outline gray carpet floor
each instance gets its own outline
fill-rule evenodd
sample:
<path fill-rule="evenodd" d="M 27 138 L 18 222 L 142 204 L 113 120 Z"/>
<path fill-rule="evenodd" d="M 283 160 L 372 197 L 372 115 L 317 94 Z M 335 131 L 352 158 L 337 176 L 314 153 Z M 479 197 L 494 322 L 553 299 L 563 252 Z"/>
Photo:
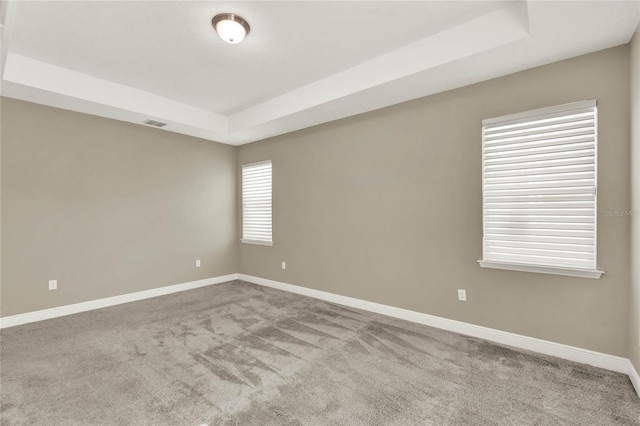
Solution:
<path fill-rule="evenodd" d="M 558 359 L 518 351 L 468 337 L 242 282 L 229 283 L 6 329 L 1 331 L 1 425 L 420 425 L 581 425 L 640 424 L 640 402 L 627 376 Z"/>

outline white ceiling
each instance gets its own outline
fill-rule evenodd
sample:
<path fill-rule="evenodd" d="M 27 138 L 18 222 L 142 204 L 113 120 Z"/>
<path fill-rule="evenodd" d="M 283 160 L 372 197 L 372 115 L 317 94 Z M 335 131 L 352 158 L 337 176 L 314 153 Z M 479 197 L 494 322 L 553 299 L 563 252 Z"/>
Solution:
<path fill-rule="evenodd" d="M 166 130 L 237 145 L 329 121 L 628 42 L 640 21 L 640 1 L 581 1 L 564 2 L 522 1 L 406 1 L 278 1 L 230 2 L 188 1 L 49 2 L 4 2 L 2 20 L 2 95 L 82 112 L 137 123 L 150 119 L 167 122 Z M 219 12 L 236 12 L 250 22 L 252 32 L 241 45 L 229 45 L 220 40 L 211 28 L 210 19 Z"/>

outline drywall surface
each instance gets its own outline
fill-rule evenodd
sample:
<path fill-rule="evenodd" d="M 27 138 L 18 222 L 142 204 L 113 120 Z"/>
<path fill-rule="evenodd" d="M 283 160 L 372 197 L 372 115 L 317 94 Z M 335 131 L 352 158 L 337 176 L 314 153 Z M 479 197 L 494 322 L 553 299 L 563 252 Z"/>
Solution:
<path fill-rule="evenodd" d="M 637 371 L 640 371 L 640 33 L 636 32 L 632 40 L 630 57 L 631 81 L 631 181 L 632 188 L 631 193 L 631 282 L 631 298 L 629 349 L 629 356 Z"/>
<path fill-rule="evenodd" d="M 2 150 L 2 252 L 1 315 L 6 316 L 237 272 L 237 253 L 235 175 L 237 150 L 233 147 L 159 130 L 9 99 L 2 98 L 1 146 Z M 48 280 L 58 280 L 58 290 L 48 291 Z M 195 268 L 195 259 L 201 259 L 201 268 Z"/>
<path fill-rule="evenodd" d="M 273 247 L 244 244 L 239 246 L 239 272 L 247 274 L 358 298 L 626 357 L 629 330 L 630 220 L 610 213 L 630 209 L 629 120 L 629 46 L 621 46 L 446 92 L 380 110 L 239 147 L 238 165 L 265 160 L 273 161 Z M 598 280 L 479 268 L 477 260 L 482 258 L 481 120 L 527 110 L 594 98 L 599 102 L 599 148 L 598 267 L 606 273 Z M 457 289 L 466 289 L 468 302 L 457 301 Z M 287 270 L 281 269 L 281 261 L 287 261 Z"/>

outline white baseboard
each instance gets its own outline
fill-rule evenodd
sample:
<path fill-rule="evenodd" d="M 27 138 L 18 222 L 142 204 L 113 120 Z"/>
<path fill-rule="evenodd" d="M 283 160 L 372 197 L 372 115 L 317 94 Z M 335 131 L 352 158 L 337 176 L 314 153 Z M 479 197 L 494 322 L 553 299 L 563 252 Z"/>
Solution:
<path fill-rule="evenodd" d="M 635 389 L 637 394 L 640 396 L 640 376 L 638 372 L 631 361 L 629 359 L 628 364 L 628 374 L 631 381 Z"/>
<path fill-rule="evenodd" d="M 552 356 L 617 372 L 631 375 L 629 369 L 630 361 L 625 358 L 526 336 L 427 314 L 372 302 L 322 291 L 238 273 L 238 279 L 248 282 L 310 297 L 409 321 L 482 339 L 517 348 Z M 634 382 L 637 391 L 639 386 Z"/>
<path fill-rule="evenodd" d="M 629 359 L 503 331 L 386 305 L 262 278 L 237 273 L 137 292 L 68 305 L 0 318 L 0 328 L 5 328 L 131 302 L 227 282 L 239 279 L 248 282 L 372 312 L 474 337 L 514 347 L 614 371 L 628 375 L 636 391 L 640 396 L 640 376 Z"/>
<path fill-rule="evenodd" d="M 78 313 L 136 301 L 193 289 L 222 283 L 238 279 L 238 274 L 229 274 L 229 275 L 214 277 L 190 282 L 167 286 L 95 300 L 57 307 L 41 310 L 0 318 L 0 328 L 5 328 L 24 324 Z"/>

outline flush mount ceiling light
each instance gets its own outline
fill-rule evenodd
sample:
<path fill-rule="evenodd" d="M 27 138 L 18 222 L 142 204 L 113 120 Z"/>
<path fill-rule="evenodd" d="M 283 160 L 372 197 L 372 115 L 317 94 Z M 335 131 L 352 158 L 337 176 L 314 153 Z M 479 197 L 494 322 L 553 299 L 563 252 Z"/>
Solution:
<path fill-rule="evenodd" d="M 213 17 L 212 24 L 219 36 L 226 42 L 231 44 L 235 44 L 239 43 L 247 36 L 250 31 L 250 27 L 247 21 L 240 16 L 230 13 L 222 13 L 224 14 L 219 14 Z"/>

